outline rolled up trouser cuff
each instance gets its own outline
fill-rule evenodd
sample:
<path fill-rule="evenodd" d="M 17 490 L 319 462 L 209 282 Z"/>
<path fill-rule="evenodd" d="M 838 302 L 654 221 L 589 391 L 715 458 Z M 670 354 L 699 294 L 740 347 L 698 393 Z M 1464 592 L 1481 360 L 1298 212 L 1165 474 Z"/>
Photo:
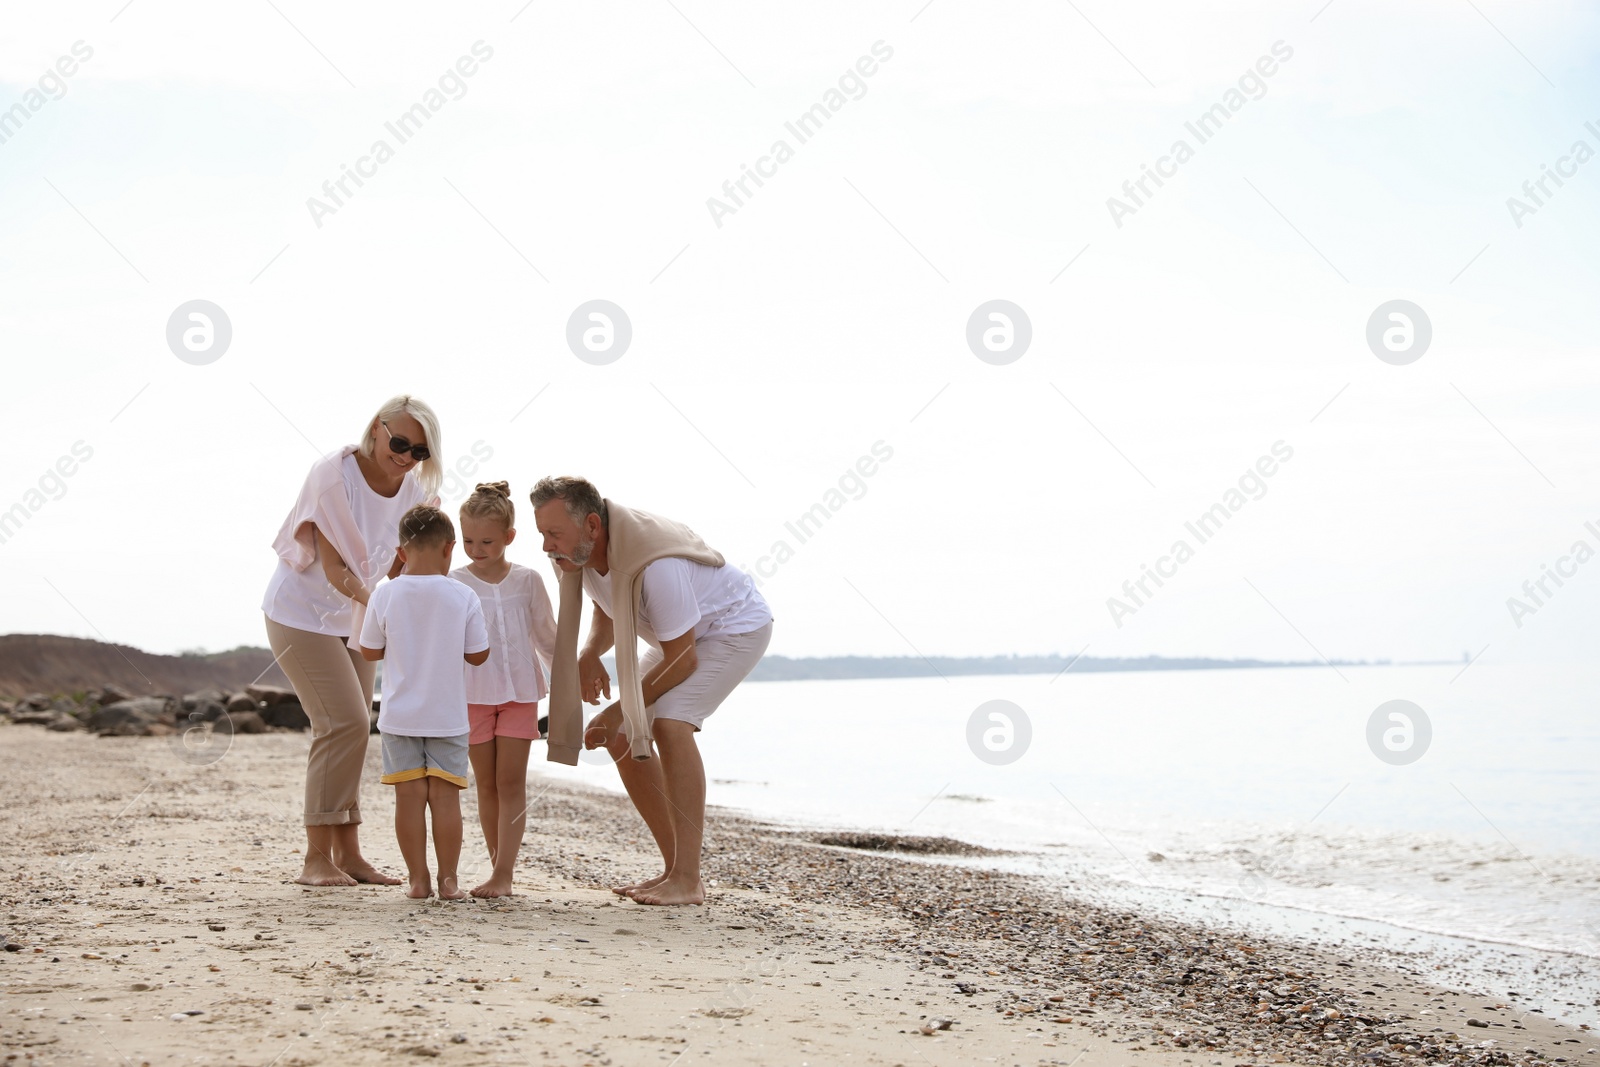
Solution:
<path fill-rule="evenodd" d="M 307 813 L 304 817 L 304 825 L 309 826 L 344 825 L 359 825 L 363 820 L 359 809 L 345 811 L 325 813 Z"/>

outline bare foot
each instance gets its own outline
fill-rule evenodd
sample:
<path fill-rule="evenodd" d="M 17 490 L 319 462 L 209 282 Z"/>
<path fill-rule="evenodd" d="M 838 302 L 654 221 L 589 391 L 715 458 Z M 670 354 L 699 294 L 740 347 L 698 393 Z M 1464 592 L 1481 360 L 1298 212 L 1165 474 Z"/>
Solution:
<path fill-rule="evenodd" d="M 513 895 L 511 874 L 492 874 L 490 878 L 471 890 L 471 896 L 482 898 L 509 897 Z"/>
<path fill-rule="evenodd" d="M 651 889 L 640 889 L 631 896 L 636 903 L 647 905 L 668 905 L 703 904 L 705 897 L 704 884 L 698 878 L 691 884 L 686 880 L 669 877 Z"/>
<path fill-rule="evenodd" d="M 414 899 L 425 899 L 433 896 L 431 882 L 429 876 L 425 873 L 419 876 L 411 878 L 406 893 L 406 897 Z"/>
<path fill-rule="evenodd" d="M 668 879 L 668 874 L 664 873 L 659 875 L 630 884 L 612 887 L 612 891 L 618 895 L 631 896 L 637 891 L 651 889 Z"/>
<path fill-rule="evenodd" d="M 358 883 L 364 884 L 387 885 L 400 885 L 402 880 L 379 871 L 369 863 L 362 861 L 361 863 L 344 866 L 344 871 Z"/>
<path fill-rule="evenodd" d="M 347 886 L 357 884 L 356 880 L 333 864 L 330 860 L 320 855 L 307 857 L 301 874 L 295 881 L 300 884 L 315 886 Z"/>
<path fill-rule="evenodd" d="M 458 887 L 456 875 L 445 875 L 441 873 L 438 880 L 439 884 L 439 897 L 443 900 L 461 900 L 467 898 L 467 894 Z"/>

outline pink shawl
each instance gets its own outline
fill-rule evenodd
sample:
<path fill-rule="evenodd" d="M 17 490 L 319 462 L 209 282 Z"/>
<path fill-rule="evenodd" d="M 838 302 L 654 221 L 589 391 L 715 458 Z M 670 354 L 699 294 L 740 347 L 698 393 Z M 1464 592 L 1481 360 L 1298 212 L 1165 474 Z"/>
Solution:
<path fill-rule="evenodd" d="M 342 460 L 359 450 L 357 445 L 347 445 L 320 458 L 311 468 L 297 500 L 273 542 L 276 554 L 296 571 L 303 571 L 316 560 L 316 540 L 313 526 L 322 532 L 348 567 L 365 583 L 369 592 L 384 575 L 368 574 L 370 563 L 367 547 L 355 520 L 342 471 Z M 353 616 L 352 627 L 347 643 L 350 648 L 358 648 L 366 605 L 352 599 Z M 438 499 L 436 495 L 428 502 L 437 507 Z"/>

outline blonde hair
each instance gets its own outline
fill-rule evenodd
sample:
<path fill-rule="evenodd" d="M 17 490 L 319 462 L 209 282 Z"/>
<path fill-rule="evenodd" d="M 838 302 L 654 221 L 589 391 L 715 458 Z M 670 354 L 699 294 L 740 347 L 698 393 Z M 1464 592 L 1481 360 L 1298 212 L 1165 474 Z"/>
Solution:
<path fill-rule="evenodd" d="M 501 523 L 504 529 L 513 529 L 515 516 L 514 505 L 510 497 L 509 484 L 505 481 L 477 484 L 473 492 L 460 506 L 460 514 L 464 522 L 467 517 L 493 519 Z"/>
<path fill-rule="evenodd" d="M 423 428 L 425 440 L 419 443 L 425 444 L 430 453 L 429 458 L 415 465 L 416 475 L 419 485 L 429 497 L 436 495 L 443 480 L 444 471 L 442 458 L 443 444 L 438 418 L 430 406 L 420 399 L 408 394 L 400 394 L 392 397 L 383 404 L 364 429 L 359 448 L 362 454 L 372 458 L 377 448 L 377 435 L 382 429 L 376 425 L 379 420 L 387 421 L 402 413 L 412 416 Z"/>

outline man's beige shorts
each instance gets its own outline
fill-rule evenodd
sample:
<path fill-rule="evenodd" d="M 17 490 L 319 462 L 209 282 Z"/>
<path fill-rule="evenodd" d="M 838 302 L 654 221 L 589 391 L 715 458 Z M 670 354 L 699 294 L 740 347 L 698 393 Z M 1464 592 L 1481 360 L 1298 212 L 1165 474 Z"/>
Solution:
<path fill-rule="evenodd" d="M 647 711 L 652 720 L 663 718 L 689 722 L 698 732 L 705 721 L 749 674 L 764 654 L 770 642 L 773 624 L 769 621 L 764 627 L 744 634 L 711 636 L 695 644 L 697 667 L 689 677 L 659 698 Z M 663 660 L 661 649 L 651 647 L 640 658 L 640 677 L 645 676 Z M 626 736 L 626 723 L 619 727 L 619 735 Z"/>

